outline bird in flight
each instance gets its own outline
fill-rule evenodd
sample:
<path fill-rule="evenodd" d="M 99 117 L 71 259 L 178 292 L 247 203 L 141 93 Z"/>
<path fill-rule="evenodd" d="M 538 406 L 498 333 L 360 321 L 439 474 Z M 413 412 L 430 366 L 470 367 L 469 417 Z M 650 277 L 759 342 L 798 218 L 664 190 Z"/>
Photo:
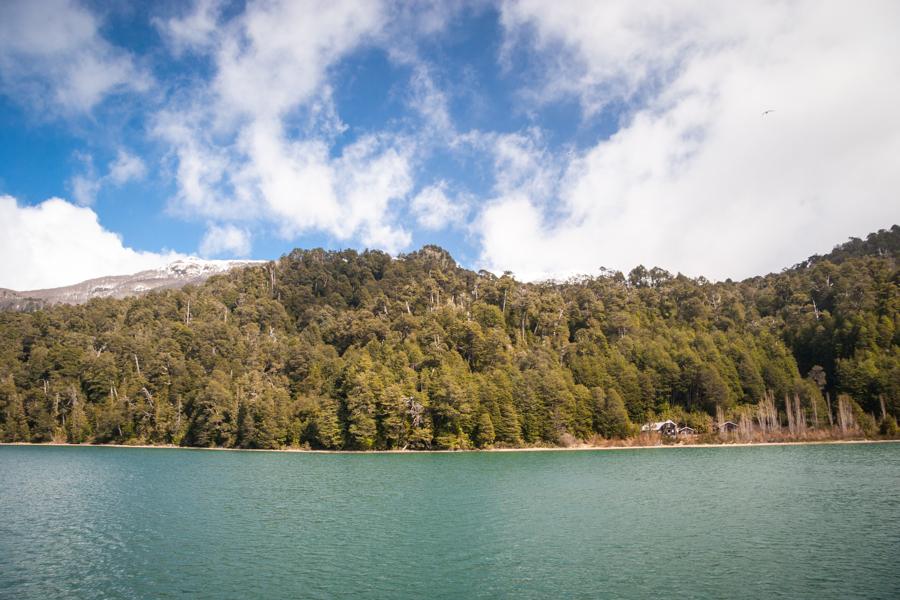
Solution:
<path fill-rule="evenodd" d="M 774 112 L 774 109 L 769 109 L 762 112 L 762 116 L 765 116 L 769 114 L 770 113 Z"/>

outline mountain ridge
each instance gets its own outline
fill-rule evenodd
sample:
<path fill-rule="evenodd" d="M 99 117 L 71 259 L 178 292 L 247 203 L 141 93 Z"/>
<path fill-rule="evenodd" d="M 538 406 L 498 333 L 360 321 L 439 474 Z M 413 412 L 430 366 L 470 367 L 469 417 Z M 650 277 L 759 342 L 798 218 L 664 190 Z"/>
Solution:
<path fill-rule="evenodd" d="M 239 267 L 260 265 L 271 261 L 263 260 L 214 260 L 190 257 L 174 261 L 158 269 L 150 269 L 131 274 L 101 276 L 66 286 L 33 290 L 20 291 L 0 287 L 0 310 L 31 311 L 58 304 L 81 304 L 93 298 L 124 298 L 140 295 L 153 290 L 175 289 L 188 285 L 201 283 L 211 276 Z M 823 255 L 816 254 L 790 267 L 785 267 L 782 271 L 808 268 L 820 262 L 827 261 L 838 264 L 850 257 L 890 255 L 895 261 L 900 255 L 900 225 L 894 225 L 890 228 L 871 233 L 865 239 L 852 237 L 845 242 L 835 245 L 831 251 Z M 452 255 L 442 248 L 425 244 L 419 252 L 427 248 L 436 248 L 453 260 Z M 539 283 L 564 284 L 564 280 L 547 280 Z M 742 282 L 774 274 L 770 273 L 746 278 Z"/>
<path fill-rule="evenodd" d="M 263 263 L 267 261 L 237 260 L 211 260 L 190 257 L 176 260 L 160 268 L 144 270 L 131 274 L 101 276 L 66 286 L 34 290 L 18 291 L 0 287 L 0 310 L 31 311 L 58 304 L 82 304 L 94 298 L 114 298 L 119 299 L 143 294 L 153 290 L 174 289 L 187 285 L 201 283 L 211 276 L 225 272 L 233 268 Z"/>

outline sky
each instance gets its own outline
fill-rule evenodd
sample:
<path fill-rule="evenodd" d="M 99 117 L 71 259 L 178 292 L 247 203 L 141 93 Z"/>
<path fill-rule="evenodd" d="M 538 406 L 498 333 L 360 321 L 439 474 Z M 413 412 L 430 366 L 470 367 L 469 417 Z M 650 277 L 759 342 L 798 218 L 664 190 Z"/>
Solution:
<path fill-rule="evenodd" d="M 599 274 L 601 268 L 628 271 L 639 264 L 716 280 L 738 279 L 780 270 L 848 239 L 900 223 L 900 2 L 784 0 L 736 2 L 516 0 L 500 1 L 175 1 L 3 0 L 0 4 L 0 287 L 23 290 L 64 285 L 102 275 L 137 272 L 182 257 L 274 259 L 296 247 L 379 249 L 397 255 L 431 243 L 443 246 L 464 266 L 535 280 Z"/>

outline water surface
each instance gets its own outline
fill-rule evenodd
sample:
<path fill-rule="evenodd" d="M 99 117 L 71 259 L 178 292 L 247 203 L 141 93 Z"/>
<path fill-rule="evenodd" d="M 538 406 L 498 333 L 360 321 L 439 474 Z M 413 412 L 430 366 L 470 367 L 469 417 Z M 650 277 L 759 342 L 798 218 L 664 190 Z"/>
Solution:
<path fill-rule="evenodd" d="M 900 443 L 736 448 L 704 448 L 614 451 L 371 455 L 225 452 L 87 447 L 0 447 L 0 598 L 624 598 L 672 596 L 695 598 L 896 598 L 900 593 Z"/>

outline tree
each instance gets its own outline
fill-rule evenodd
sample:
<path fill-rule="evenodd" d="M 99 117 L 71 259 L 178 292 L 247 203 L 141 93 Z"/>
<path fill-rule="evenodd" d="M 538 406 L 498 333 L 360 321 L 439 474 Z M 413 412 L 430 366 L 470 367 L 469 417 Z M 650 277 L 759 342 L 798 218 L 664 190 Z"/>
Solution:
<path fill-rule="evenodd" d="M 485 410 L 479 414 L 475 440 L 478 447 L 483 448 L 491 446 L 495 440 L 495 432 L 493 422 L 489 413 Z"/>
<path fill-rule="evenodd" d="M 187 442 L 191 445 L 205 447 L 215 446 L 226 447 L 232 447 L 235 440 L 235 432 L 237 409 L 230 383 L 230 376 L 221 370 L 214 370 L 206 385 L 193 404 L 191 424 L 187 436 Z"/>
<path fill-rule="evenodd" d="M 31 434 L 21 397 L 17 391 L 12 377 L 8 376 L 5 380 L 0 380 L 0 406 L 2 410 L 3 421 L 0 425 L 0 439 L 6 442 L 30 442 Z"/>
<path fill-rule="evenodd" d="M 340 418 L 338 413 L 339 407 L 337 400 L 329 398 L 318 398 L 314 400 L 317 408 L 313 419 L 314 429 L 314 440 L 319 447 L 326 449 L 340 449 L 343 444 L 343 435 Z"/>
<path fill-rule="evenodd" d="M 593 400 L 593 426 L 595 431 L 606 438 L 624 438 L 629 435 L 632 427 L 624 402 L 618 392 L 613 387 L 605 392 L 600 388 L 593 388 L 591 392 Z"/>
<path fill-rule="evenodd" d="M 66 427 L 67 441 L 70 443 L 79 444 L 88 441 L 91 435 L 90 425 L 85 413 L 83 399 L 73 385 L 69 389 L 69 409 L 66 422 Z"/>

